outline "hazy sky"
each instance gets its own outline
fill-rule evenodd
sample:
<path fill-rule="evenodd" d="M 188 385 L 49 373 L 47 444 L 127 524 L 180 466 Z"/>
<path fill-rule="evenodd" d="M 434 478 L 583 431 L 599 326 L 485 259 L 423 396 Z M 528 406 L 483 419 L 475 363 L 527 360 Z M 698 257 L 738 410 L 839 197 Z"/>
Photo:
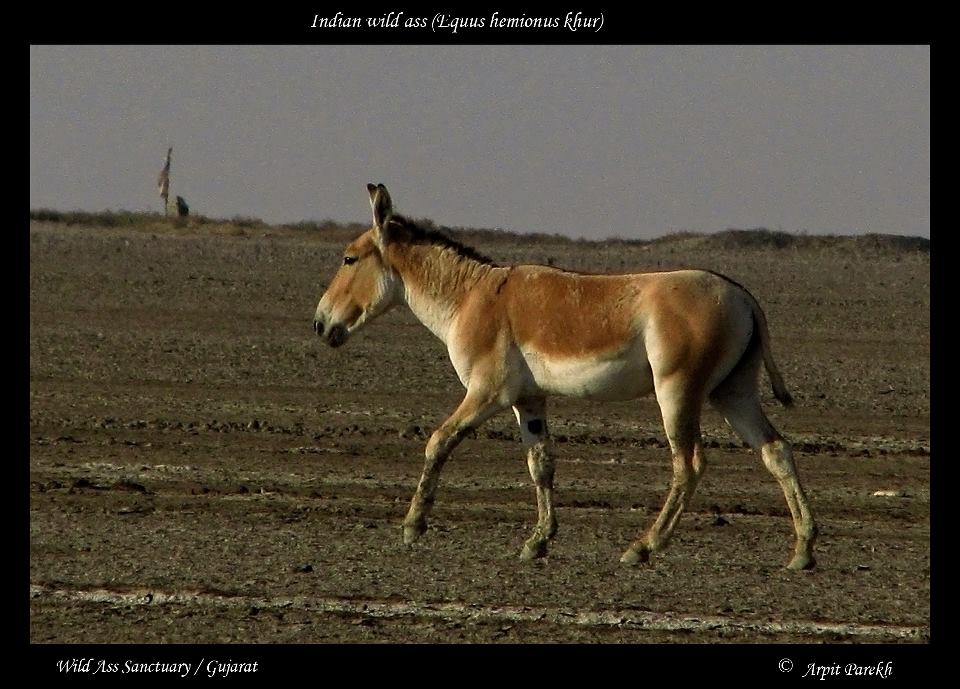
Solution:
<path fill-rule="evenodd" d="M 273 223 L 324 218 L 368 222 L 367 181 L 386 183 L 400 212 L 454 226 L 493 227 L 591 237 L 651 237 L 678 230 L 709 231 L 760 226 L 793 232 L 930 234 L 930 49 L 925 46 L 822 47 L 518 46 L 33 46 L 30 63 L 30 208 L 161 210 L 156 183 L 168 146 L 174 146 L 170 192 L 184 196 L 194 213 L 215 217 L 254 216 Z"/>

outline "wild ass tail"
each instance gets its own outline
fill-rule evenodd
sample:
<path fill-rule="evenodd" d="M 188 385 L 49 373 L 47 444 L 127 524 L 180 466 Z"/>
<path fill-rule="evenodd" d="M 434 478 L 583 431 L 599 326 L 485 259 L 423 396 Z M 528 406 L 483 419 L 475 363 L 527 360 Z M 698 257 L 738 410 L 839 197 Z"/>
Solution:
<path fill-rule="evenodd" d="M 770 336 L 766 319 L 762 309 L 754 297 L 753 302 L 753 315 L 756 334 L 759 338 L 764 364 L 771 381 L 775 397 L 786 407 L 791 407 L 794 403 L 793 399 L 786 387 L 782 377 L 774 361 L 770 341 Z"/>

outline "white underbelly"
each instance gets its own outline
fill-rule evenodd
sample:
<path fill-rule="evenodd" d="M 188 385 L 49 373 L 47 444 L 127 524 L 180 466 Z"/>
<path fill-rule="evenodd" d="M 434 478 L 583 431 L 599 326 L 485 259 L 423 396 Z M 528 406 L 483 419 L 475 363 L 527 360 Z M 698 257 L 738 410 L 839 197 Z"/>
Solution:
<path fill-rule="evenodd" d="M 526 392 L 552 394 L 600 400 L 622 400 L 633 399 L 650 393 L 654 389 L 650 367 L 641 347 L 633 347 L 617 357 L 563 358 L 552 359 L 535 352 L 523 352 L 531 380 L 526 381 Z"/>

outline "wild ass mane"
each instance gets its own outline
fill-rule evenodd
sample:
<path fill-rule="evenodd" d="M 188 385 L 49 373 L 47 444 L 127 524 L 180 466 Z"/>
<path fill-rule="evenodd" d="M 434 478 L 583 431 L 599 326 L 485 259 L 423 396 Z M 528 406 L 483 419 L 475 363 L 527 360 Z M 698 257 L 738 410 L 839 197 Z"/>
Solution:
<path fill-rule="evenodd" d="M 418 224 L 413 220 L 401 215 L 393 214 L 388 224 L 388 228 L 391 238 L 404 243 L 420 245 L 430 245 L 452 250 L 457 255 L 492 267 L 498 265 L 488 257 L 437 230 L 425 228 Z"/>

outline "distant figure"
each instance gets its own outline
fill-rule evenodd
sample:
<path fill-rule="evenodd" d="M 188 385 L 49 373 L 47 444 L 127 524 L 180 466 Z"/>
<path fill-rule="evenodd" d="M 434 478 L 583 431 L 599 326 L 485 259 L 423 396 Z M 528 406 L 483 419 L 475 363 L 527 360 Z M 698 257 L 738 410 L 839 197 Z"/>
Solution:
<path fill-rule="evenodd" d="M 185 200 L 180 196 L 176 196 L 176 215 L 179 217 L 185 217 L 189 215 L 189 207 Z"/>
<path fill-rule="evenodd" d="M 168 202 L 170 182 L 170 172 L 172 148 L 170 146 L 166 158 L 166 162 L 158 178 L 157 182 L 159 191 L 163 204 L 165 214 L 169 214 L 169 206 Z"/>

